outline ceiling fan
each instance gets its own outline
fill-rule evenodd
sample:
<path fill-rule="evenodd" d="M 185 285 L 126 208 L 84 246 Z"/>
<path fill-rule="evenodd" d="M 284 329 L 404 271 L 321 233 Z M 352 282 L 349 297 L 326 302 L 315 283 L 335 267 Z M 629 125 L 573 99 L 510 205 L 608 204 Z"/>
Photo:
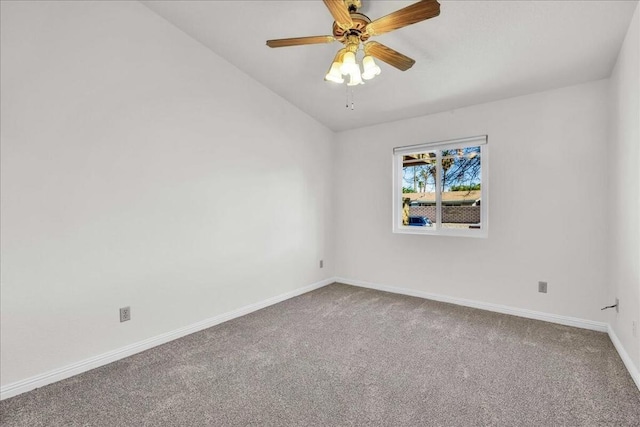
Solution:
<path fill-rule="evenodd" d="M 357 12 L 361 5 L 361 0 L 323 0 L 326 6 L 334 19 L 332 35 L 303 37 L 269 40 L 265 43 L 271 48 L 315 44 L 331 43 L 337 41 L 345 45 L 336 55 L 324 80 L 340 83 L 344 82 L 343 75 L 349 75 L 350 79 L 347 86 L 355 86 L 380 74 L 380 68 L 374 63 L 374 57 L 402 71 L 406 71 L 414 65 L 414 60 L 380 43 L 373 41 L 368 41 L 370 37 L 379 35 L 438 16 L 440 12 L 440 4 L 435 0 L 422 0 L 378 19 L 372 21 L 366 16 Z M 356 61 L 356 54 L 361 44 L 364 55 L 362 61 L 363 73 Z"/>

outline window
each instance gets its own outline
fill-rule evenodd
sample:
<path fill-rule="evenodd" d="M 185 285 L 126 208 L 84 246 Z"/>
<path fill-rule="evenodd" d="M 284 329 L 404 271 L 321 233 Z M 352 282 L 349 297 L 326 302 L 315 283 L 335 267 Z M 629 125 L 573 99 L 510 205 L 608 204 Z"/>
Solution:
<path fill-rule="evenodd" d="M 487 135 L 455 140 L 394 148 L 393 177 L 394 181 L 393 198 L 393 232 L 398 233 L 427 234 L 478 237 L 487 237 L 488 229 L 488 178 L 488 154 Z"/>

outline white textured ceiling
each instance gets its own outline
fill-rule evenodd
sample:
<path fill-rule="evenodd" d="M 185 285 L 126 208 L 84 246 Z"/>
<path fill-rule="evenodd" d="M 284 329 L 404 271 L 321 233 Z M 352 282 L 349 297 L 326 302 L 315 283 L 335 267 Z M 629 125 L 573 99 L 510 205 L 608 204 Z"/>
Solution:
<path fill-rule="evenodd" d="M 467 106 L 609 77 L 637 2 L 628 1 L 441 1 L 441 13 L 438 17 L 373 38 L 416 60 L 416 64 L 405 73 L 378 61 L 383 74 L 354 89 L 355 110 L 345 109 L 346 86 L 324 81 L 323 77 L 341 44 L 313 45 L 271 49 L 264 44 L 269 39 L 331 34 L 332 18 L 321 0 L 255 1 L 143 1 L 148 7 L 252 77 L 333 130 L 344 130 Z M 362 0 L 363 6 L 360 11 L 373 20 L 412 3 L 414 1 L 376 1 Z"/>

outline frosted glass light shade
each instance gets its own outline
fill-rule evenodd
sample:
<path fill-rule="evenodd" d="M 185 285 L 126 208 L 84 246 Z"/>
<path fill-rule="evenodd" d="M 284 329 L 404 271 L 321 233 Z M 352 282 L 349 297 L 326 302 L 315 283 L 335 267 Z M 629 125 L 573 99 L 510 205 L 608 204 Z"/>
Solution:
<path fill-rule="evenodd" d="M 346 52 L 343 58 L 343 62 L 340 68 L 340 70 L 343 75 L 350 74 L 354 71 L 355 68 L 359 68 L 356 62 L 355 54 L 352 52 Z"/>
<path fill-rule="evenodd" d="M 363 65 L 364 71 L 361 78 L 368 80 L 373 78 L 381 73 L 381 69 L 375 62 L 372 56 L 368 55 L 363 58 Z"/>
<path fill-rule="evenodd" d="M 344 81 L 340 69 L 341 64 L 338 62 L 333 62 L 331 67 L 329 71 L 326 75 L 324 80 L 330 81 L 336 83 L 343 83 Z"/>
<path fill-rule="evenodd" d="M 347 82 L 347 86 L 355 86 L 360 84 L 364 84 L 363 80 L 361 75 L 359 66 L 356 63 L 354 70 L 350 74 L 350 80 L 348 84 Z"/>

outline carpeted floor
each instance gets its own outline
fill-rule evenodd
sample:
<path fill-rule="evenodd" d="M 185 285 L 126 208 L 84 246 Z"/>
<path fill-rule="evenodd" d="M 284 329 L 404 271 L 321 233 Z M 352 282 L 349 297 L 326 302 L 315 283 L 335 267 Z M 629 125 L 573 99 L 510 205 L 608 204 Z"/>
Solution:
<path fill-rule="evenodd" d="M 1 402 L 0 419 L 2 426 L 185 426 L 262 425 L 329 426 L 342 425 L 428 426 L 640 426 L 640 394 L 606 334 L 344 285 L 334 284 L 86 373 Z"/>

